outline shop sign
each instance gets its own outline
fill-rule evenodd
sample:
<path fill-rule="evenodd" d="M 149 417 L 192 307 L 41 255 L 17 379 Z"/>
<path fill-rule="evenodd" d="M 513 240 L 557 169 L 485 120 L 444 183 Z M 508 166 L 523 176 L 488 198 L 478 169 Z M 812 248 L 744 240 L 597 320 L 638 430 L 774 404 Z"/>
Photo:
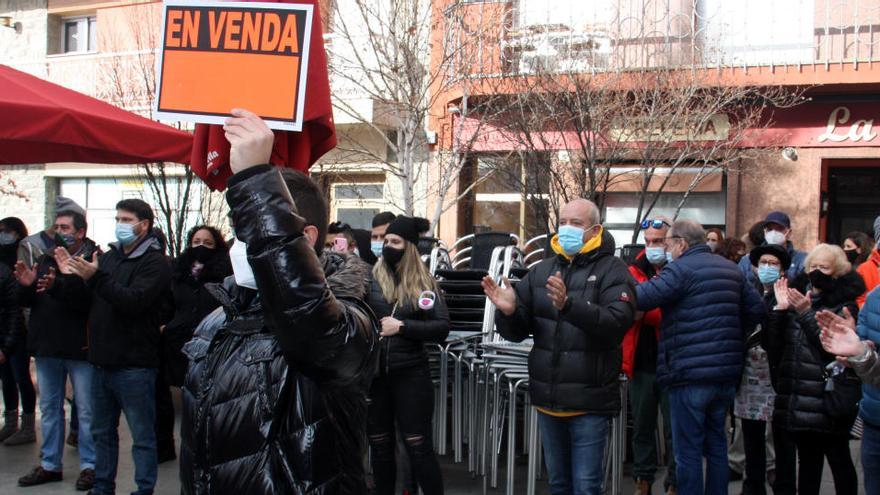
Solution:
<path fill-rule="evenodd" d="M 854 142 L 864 141 L 867 142 L 873 141 L 878 135 L 873 131 L 874 119 L 863 119 L 851 120 L 851 113 L 849 108 L 845 106 L 838 106 L 832 111 L 828 117 L 826 126 L 824 132 L 816 138 L 820 143 L 828 141 L 835 142 L 843 142 L 848 140 Z"/>

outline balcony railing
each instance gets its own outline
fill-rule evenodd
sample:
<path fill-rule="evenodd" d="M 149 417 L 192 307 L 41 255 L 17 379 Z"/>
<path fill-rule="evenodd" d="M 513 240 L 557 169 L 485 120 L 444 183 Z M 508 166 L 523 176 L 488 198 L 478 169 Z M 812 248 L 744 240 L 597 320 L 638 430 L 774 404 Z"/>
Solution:
<path fill-rule="evenodd" d="M 141 51 L 139 52 L 112 52 L 60 55 L 51 55 L 39 61 L 14 64 L 16 68 L 68 88 L 146 116 L 150 113 L 152 97 L 155 93 L 155 51 Z"/>
<path fill-rule="evenodd" d="M 453 70 L 478 75 L 533 72 L 541 68 L 562 72 L 633 70 L 667 67 L 743 67 L 851 64 L 855 66 L 880 60 L 880 0 L 509 0 L 497 2 L 456 1 L 446 9 L 446 40 L 455 40 L 446 50 L 455 61 Z"/>

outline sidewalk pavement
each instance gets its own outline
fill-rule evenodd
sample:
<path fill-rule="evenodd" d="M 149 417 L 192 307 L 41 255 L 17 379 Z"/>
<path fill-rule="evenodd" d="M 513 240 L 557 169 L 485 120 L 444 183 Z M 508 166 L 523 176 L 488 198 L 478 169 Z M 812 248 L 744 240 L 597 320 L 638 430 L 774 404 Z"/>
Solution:
<path fill-rule="evenodd" d="M 75 448 L 65 445 L 64 460 L 64 481 L 27 488 L 18 488 L 17 479 L 39 464 L 39 443 L 14 447 L 0 446 L 0 493 L 7 495 L 29 494 L 33 495 L 70 494 L 76 493 L 74 485 L 79 472 L 78 465 L 78 454 Z M 483 493 L 483 479 L 473 477 L 467 472 L 467 464 L 453 464 L 451 456 L 445 456 L 440 459 L 444 476 L 445 492 L 449 495 L 477 495 Z M 120 421 L 120 451 L 117 481 L 117 493 L 131 493 L 135 488 L 133 480 L 133 465 L 130 454 L 131 438 L 124 417 Z M 176 461 L 160 464 L 156 495 L 171 495 L 179 493 L 178 466 Z M 515 488 L 516 495 L 525 494 L 525 456 L 518 461 Z M 826 464 L 821 494 L 834 494 L 832 476 Z M 503 471 L 499 476 L 499 488 L 486 492 L 493 495 L 505 493 L 505 477 Z M 861 467 L 859 461 L 859 442 L 852 442 L 853 457 L 861 478 Z M 633 491 L 632 479 L 625 475 L 623 482 L 623 494 L 630 495 Z M 545 479 L 537 483 L 537 495 L 548 495 L 549 491 Z M 735 482 L 729 485 L 729 495 L 740 495 L 741 483 Z M 654 486 L 655 493 L 660 493 L 663 483 L 659 481 Z M 179 392 L 174 391 L 175 403 L 179 407 Z M 662 473 L 658 473 L 658 480 L 664 479 Z M 860 485 L 860 494 L 864 493 Z"/>

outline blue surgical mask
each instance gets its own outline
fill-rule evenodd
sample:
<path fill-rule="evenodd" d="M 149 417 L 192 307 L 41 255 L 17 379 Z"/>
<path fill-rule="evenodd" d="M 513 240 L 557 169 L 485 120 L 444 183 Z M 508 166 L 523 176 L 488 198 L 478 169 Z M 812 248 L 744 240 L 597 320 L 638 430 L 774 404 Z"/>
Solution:
<path fill-rule="evenodd" d="M 672 255 L 671 252 L 667 251 L 666 251 L 665 255 L 667 263 L 672 263 L 674 260 Z"/>
<path fill-rule="evenodd" d="M 567 255 L 572 256 L 578 253 L 584 245 L 583 236 L 584 238 L 585 229 L 568 225 L 559 226 L 558 233 L 558 241 L 563 250 Z"/>
<path fill-rule="evenodd" d="M 0 245 L 11 245 L 15 243 L 17 239 L 13 232 L 2 232 L 0 235 Z"/>
<path fill-rule="evenodd" d="M 377 257 L 381 257 L 382 253 L 383 245 L 384 245 L 383 241 L 371 241 L 371 250 L 373 254 Z"/>
<path fill-rule="evenodd" d="M 138 238 L 134 231 L 134 225 L 132 224 L 117 223 L 115 233 L 117 240 L 124 246 L 131 244 L 131 243 Z"/>
<path fill-rule="evenodd" d="M 775 283 L 780 277 L 780 271 L 778 267 L 763 264 L 758 266 L 758 277 L 761 283 L 765 285 L 769 285 Z"/>
<path fill-rule="evenodd" d="M 645 251 L 646 257 L 651 264 L 655 265 L 659 265 L 667 262 L 667 254 L 665 248 L 661 247 L 647 247 Z"/>

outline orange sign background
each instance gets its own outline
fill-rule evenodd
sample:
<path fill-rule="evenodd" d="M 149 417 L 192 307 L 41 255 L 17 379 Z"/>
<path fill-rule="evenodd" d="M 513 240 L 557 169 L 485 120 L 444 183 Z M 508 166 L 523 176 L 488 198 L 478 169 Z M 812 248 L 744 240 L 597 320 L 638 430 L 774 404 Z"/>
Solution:
<path fill-rule="evenodd" d="M 260 4 L 228 2 L 194 2 L 186 0 L 168 0 L 165 4 L 163 32 L 163 52 L 159 64 L 158 96 L 154 114 L 157 118 L 216 124 L 222 122 L 232 108 L 246 108 L 265 118 L 272 128 L 297 131 L 301 129 L 302 112 L 301 101 L 304 97 L 309 40 L 312 5 L 271 4 L 271 8 L 253 6 Z"/>

